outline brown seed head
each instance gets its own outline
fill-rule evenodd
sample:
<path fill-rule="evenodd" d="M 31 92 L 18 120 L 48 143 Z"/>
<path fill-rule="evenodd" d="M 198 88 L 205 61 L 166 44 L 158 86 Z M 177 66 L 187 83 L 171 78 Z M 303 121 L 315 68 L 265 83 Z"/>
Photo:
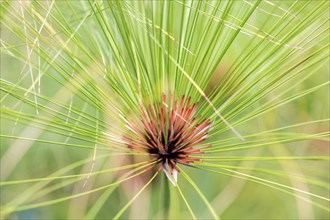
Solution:
<path fill-rule="evenodd" d="M 196 103 L 190 106 L 190 98 L 185 99 L 184 95 L 180 100 L 174 100 L 172 95 L 167 105 L 165 94 L 162 97 L 162 103 L 145 108 L 146 107 L 142 106 L 141 122 L 132 122 L 128 123 L 128 127 L 133 134 L 131 137 L 126 136 L 127 146 L 137 152 L 146 153 L 155 158 L 157 163 L 161 164 L 164 171 L 172 174 L 179 170 L 176 165 L 178 163 L 188 165 L 195 161 L 200 161 L 200 159 L 196 157 L 192 158 L 188 155 L 199 154 L 203 154 L 202 149 L 207 146 L 197 147 L 193 147 L 207 138 L 208 131 L 210 127 L 210 121 L 208 120 L 202 122 L 193 116 L 195 115 L 198 104 Z"/>

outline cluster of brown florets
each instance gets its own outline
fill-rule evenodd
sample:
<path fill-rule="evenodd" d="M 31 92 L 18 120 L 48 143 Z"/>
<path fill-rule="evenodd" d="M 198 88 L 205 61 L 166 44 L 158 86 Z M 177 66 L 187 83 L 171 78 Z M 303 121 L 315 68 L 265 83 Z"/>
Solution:
<path fill-rule="evenodd" d="M 141 121 L 132 121 L 128 123 L 128 127 L 132 134 L 128 137 L 127 135 L 125 138 L 128 148 L 132 149 L 137 152 L 146 153 L 155 158 L 156 162 L 160 164 L 168 177 L 174 175 L 174 179 L 176 180 L 176 174 L 178 170 L 177 163 L 187 165 L 193 162 L 201 160 L 196 157 L 188 157 L 191 155 L 203 154 L 202 150 L 205 146 L 193 147 L 195 146 L 207 138 L 208 133 L 211 123 L 209 120 L 202 121 L 198 118 L 194 117 L 199 103 L 190 104 L 191 98 L 185 99 L 184 95 L 180 100 L 174 100 L 172 95 L 169 100 L 166 100 L 166 96 L 163 94 L 161 103 L 151 105 L 147 108 L 143 106 L 141 108 L 142 112 L 141 117 Z"/>

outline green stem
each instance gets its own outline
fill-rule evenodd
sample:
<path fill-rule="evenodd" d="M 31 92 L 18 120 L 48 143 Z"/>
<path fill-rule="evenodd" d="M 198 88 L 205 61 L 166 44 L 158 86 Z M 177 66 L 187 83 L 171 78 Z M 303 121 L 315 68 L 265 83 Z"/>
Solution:
<path fill-rule="evenodd" d="M 163 202 L 161 203 L 163 206 L 163 215 L 164 219 L 168 219 L 169 215 L 170 199 L 170 195 L 169 182 L 164 172 L 162 176 L 163 184 Z"/>

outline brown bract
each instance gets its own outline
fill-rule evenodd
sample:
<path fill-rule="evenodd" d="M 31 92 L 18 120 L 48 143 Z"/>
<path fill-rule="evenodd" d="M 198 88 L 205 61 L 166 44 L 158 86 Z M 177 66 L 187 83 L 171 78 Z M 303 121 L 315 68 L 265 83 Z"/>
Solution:
<path fill-rule="evenodd" d="M 141 121 L 129 121 L 127 126 L 132 133 L 130 136 L 126 136 L 125 138 L 128 148 L 132 149 L 137 152 L 147 153 L 156 160 L 156 162 L 160 164 L 167 175 L 175 173 L 178 171 L 177 163 L 188 165 L 193 162 L 201 160 L 196 157 L 191 158 L 190 155 L 194 155 L 203 154 L 202 150 L 205 146 L 193 147 L 195 146 L 207 138 L 208 133 L 211 123 L 209 120 L 202 121 L 198 118 L 195 115 L 198 103 L 190 104 L 190 98 L 185 99 L 184 95 L 180 100 L 174 100 L 172 95 L 168 101 L 164 94 L 162 97 L 162 103 L 153 104 L 147 107 L 143 106 L 142 107 Z"/>

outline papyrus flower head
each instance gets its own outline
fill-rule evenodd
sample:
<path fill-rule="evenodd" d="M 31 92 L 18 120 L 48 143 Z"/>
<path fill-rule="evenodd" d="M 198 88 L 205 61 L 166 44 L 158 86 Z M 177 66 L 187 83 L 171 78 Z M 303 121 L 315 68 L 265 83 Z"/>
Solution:
<path fill-rule="evenodd" d="M 124 137 L 126 138 L 128 148 L 132 149 L 137 152 L 148 153 L 161 167 L 170 181 L 175 185 L 177 181 L 177 174 L 179 170 L 177 164 L 189 165 L 196 161 L 200 161 L 200 158 L 196 157 L 189 157 L 193 155 L 203 154 L 202 149 L 208 146 L 198 144 L 207 138 L 209 128 L 211 124 L 209 120 L 201 120 L 196 114 L 198 103 L 191 104 L 191 99 L 183 96 L 181 99 L 175 100 L 172 95 L 169 100 L 166 100 L 166 96 L 163 94 L 161 103 L 153 104 L 147 107 L 143 106 L 141 108 L 142 112 L 140 121 L 130 121 L 127 126 L 132 133 L 132 135 Z"/>

